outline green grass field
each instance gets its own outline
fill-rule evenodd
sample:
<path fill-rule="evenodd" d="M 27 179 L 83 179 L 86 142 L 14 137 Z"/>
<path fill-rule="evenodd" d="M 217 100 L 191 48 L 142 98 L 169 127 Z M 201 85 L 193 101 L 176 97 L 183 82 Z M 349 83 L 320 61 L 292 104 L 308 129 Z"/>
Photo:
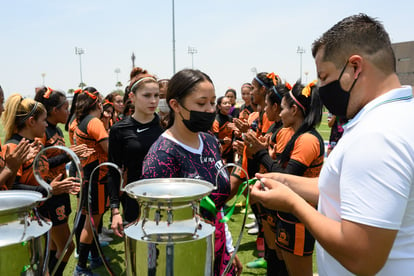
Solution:
<path fill-rule="evenodd" d="M 245 230 L 242 240 L 238 253 L 237 253 L 244 266 L 242 275 L 265 275 L 265 269 L 250 269 L 245 266 L 245 264 L 257 258 L 256 245 L 255 241 L 257 236 L 248 235 Z M 125 275 L 124 248 L 123 238 L 113 236 L 114 239 L 109 246 L 103 248 L 105 255 L 111 259 L 110 263 L 111 267 L 116 275 Z M 240 209 L 237 208 L 229 223 L 228 222 L 229 228 L 233 236 L 233 241 L 236 242 L 239 234 L 244 214 L 240 213 Z M 326 112 L 318 129 L 325 141 L 329 138 L 330 129 L 327 125 Z M 67 265 L 64 275 L 72 275 L 77 260 L 72 256 Z M 76 197 L 72 196 L 72 208 L 73 212 L 69 220 L 71 225 L 73 220 L 74 214 L 76 207 Z M 105 269 L 102 267 L 93 271 L 101 275 L 108 275 Z M 104 215 L 104 226 L 109 227 L 109 212 Z M 3 143 L 4 143 L 4 132 L 2 127 L 0 127 L 0 136 Z M 69 141 L 66 133 L 64 131 L 67 145 L 69 145 Z M 316 265 L 314 261 L 314 271 L 316 271 Z M 246 222 L 247 223 L 251 222 L 248 218 Z"/>

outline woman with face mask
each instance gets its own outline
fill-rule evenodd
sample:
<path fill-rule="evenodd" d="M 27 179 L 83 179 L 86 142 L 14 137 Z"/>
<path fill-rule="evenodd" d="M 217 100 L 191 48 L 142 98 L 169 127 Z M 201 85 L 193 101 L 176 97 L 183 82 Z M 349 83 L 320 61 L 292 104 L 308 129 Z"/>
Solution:
<path fill-rule="evenodd" d="M 163 130 L 160 124 L 159 116 L 155 113 L 158 105 L 160 90 L 159 85 L 155 77 L 142 68 L 137 67 L 132 70 L 129 91 L 129 97 L 134 104 L 134 113 L 130 116 L 112 126 L 109 136 L 109 144 L 108 161 L 116 164 L 121 168 L 124 173 L 124 183 L 127 184 L 139 180 L 141 176 L 143 160 L 153 142 L 160 136 Z M 109 172 L 108 186 L 110 198 L 110 206 L 112 210 L 112 223 L 111 227 L 116 235 L 123 236 L 123 222 L 129 223 L 138 219 L 139 213 L 139 207 L 137 201 L 131 198 L 124 192 L 120 197 L 119 174 L 111 168 Z M 123 213 L 124 217 L 122 218 L 119 208 L 120 202 L 123 204 Z"/>
<path fill-rule="evenodd" d="M 171 109 L 169 123 L 166 130 L 152 146 L 144 160 L 143 169 L 143 178 L 195 178 L 204 180 L 215 184 L 218 171 L 223 165 L 220 154 L 220 149 L 216 138 L 206 132 L 210 130 L 216 116 L 215 107 L 216 98 L 214 86 L 209 76 L 199 70 L 185 69 L 175 74 L 170 81 L 167 93 L 167 101 Z M 215 226 L 215 248 L 214 275 L 221 275 L 230 259 L 230 255 L 226 247 L 225 224 L 218 221 L 222 218 L 220 212 L 215 216 L 201 207 L 201 215 L 205 220 Z M 226 170 L 221 170 L 217 183 L 217 189 L 211 193 L 210 197 L 214 202 L 219 211 L 229 198 L 231 188 Z M 236 270 L 233 266 L 230 270 L 230 275 L 234 275 Z M 238 261 L 237 273 L 241 273 L 241 265 Z"/>

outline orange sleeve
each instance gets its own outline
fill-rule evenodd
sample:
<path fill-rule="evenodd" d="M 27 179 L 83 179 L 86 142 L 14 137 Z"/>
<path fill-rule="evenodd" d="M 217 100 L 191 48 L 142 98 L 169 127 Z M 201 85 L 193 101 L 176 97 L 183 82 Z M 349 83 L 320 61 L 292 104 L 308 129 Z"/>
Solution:
<path fill-rule="evenodd" d="M 212 130 L 213 133 L 215 134 L 219 133 L 219 123 L 216 119 L 213 123 Z"/>
<path fill-rule="evenodd" d="M 313 135 L 309 133 L 305 133 L 298 137 L 295 143 L 294 148 L 291 155 L 291 159 L 292 159 L 308 167 L 312 164 L 312 162 L 320 156 L 320 146 L 318 138 Z"/>
<path fill-rule="evenodd" d="M 108 139 L 108 133 L 105 128 L 102 121 L 101 120 L 97 118 L 92 118 L 94 119 L 91 119 L 87 127 L 87 131 L 89 136 L 91 137 L 99 143 L 100 142 L 106 139 Z"/>
<path fill-rule="evenodd" d="M 250 114 L 249 115 L 249 116 L 247 120 L 249 126 L 251 125 L 253 121 L 257 119 L 259 116 L 259 112 L 254 112 Z"/>
<path fill-rule="evenodd" d="M 46 140 L 46 132 L 42 138 L 35 138 L 35 140 L 39 142 L 40 142 L 44 147 L 47 141 Z"/>
<path fill-rule="evenodd" d="M 266 113 L 264 113 L 263 117 L 262 121 L 263 120 L 262 133 L 266 133 L 270 127 L 274 122 L 275 121 L 270 121 L 268 118 Z"/>

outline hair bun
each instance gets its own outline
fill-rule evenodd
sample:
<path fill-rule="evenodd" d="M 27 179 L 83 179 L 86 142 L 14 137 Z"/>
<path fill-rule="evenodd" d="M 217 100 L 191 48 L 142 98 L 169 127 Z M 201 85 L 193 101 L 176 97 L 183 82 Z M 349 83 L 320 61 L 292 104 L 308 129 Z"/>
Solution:
<path fill-rule="evenodd" d="M 136 68 L 133 68 L 130 74 L 130 80 L 131 80 L 135 77 L 142 74 L 148 74 L 147 70 L 143 69 L 139 67 L 134 67 Z"/>

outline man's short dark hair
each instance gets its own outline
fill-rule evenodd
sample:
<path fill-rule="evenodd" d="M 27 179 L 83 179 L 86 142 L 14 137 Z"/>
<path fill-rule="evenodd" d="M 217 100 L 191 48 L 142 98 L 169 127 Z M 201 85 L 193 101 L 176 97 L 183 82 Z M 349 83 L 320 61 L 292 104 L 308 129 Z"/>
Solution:
<path fill-rule="evenodd" d="M 378 68 L 383 72 L 387 74 L 394 73 L 396 69 L 395 55 L 391 46 L 391 42 L 388 34 L 381 23 L 375 19 L 370 17 L 365 14 L 358 14 L 343 19 L 336 24 L 322 35 L 319 39 L 315 40 L 312 46 L 312 53 L 315 58 L 318 51 L 323 49 L 323 61 L 330 61 L 334 63 L 337 68 L 343 67 L 349 57 L 354 54 L 360 55 L 369 60 Z"/>

